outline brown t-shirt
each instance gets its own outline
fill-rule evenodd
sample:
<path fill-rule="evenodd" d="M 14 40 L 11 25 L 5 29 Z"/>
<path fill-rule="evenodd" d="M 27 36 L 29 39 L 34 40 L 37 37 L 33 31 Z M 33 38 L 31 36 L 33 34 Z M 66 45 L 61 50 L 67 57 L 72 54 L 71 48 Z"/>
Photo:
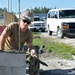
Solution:
<path fill-rule="evenodd" d="M 16 22 L 12 22 L 14 23 L 10 23 L 5 29 L 5 30 L 8 34 L 9 35 L 6 39 L 5 43 L 4 50 L 8 50 L 17 49 L 18 51 L 19 47 L 19 24 Z M 24 32 L 20 32 L 20 48 L 22 48 L 25 42 L 28 43 L 32 43 L 33 39 L 33 37 L 32 32 L 28 29 Z"/>

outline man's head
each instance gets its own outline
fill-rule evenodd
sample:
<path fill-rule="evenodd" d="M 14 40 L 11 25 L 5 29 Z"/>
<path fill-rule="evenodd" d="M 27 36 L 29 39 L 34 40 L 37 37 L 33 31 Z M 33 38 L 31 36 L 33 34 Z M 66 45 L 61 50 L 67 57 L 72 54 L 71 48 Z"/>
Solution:
<path fill-rule="evenodd" d="M 24 11 L 21 15 L 21 18 L 24 19 L 28 19 L 29 21 L 33 21 L 34 19 L 33 13 L 30 11 L 26 11 L 28 10 Z"/>
<path fill-rule="evenodd" d="M 20 19 L 21 17 L 20 22 L 20 27 L 21 31 L 25 31 L 28 27 L 30 24 L 34 19 L 33 13 L 30 11 L 25 11 L 21 14 Z"/>

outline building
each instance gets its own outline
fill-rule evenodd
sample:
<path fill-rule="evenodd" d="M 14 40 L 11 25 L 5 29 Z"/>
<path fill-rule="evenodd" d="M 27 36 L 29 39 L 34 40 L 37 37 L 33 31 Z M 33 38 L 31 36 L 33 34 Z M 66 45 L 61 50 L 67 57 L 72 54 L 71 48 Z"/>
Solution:
<path fill-rule="evenodd" d="M 10 12 L 4 11 L 0 11 L 0 25 L 6 25 L 10 23 L 11 22 L 18 22 L 18 18 L 15 16 L 16 15 Z"/>

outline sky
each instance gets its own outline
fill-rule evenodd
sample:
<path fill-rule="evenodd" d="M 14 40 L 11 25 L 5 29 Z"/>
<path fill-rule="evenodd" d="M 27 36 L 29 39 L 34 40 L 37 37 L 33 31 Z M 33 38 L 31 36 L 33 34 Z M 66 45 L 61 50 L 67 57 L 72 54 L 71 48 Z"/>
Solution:
<path fill-rule="evenodd" d="M 54 8 L 54 7 L 59 8 L 75 8 L 75 0 L 20 0 L 20 10 L 21 12 L 27 9 L 29 9 L 37 7 L 41 7 Z M 12 11 L 16 13 L 19 12 L 19 0 L 9 0 L 9 11 Z M 8 0 L 0 0 L 0 8 L 7 8 L 8 10 Z"/>

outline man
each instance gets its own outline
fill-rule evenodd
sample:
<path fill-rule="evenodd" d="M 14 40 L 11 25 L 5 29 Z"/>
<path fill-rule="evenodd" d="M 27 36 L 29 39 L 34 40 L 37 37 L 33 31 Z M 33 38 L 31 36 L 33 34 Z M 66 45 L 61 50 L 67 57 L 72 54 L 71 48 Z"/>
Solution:
<path fill-rule="evenodd" d="M 14 50 L 15 48 L 15 50 L 19 50 L 19 26 L 20 28 L 20 48 L 21 50 L 23 46 L 26 42 L 27 43 L 27 47 L 30 49 L 34 48 L 33 47 L 33 43 L 32 45 L 33 41 L 33 36 L 32 32 L 28 29 L 29 24 L 30 26 L 31 21 L 33 21 L 33 15 L 30 11 L 26 11 L 24 12 L 23 12 L 20 18 L 20 26 L 17 22 L 13 22 L 8 25 L 7 26 L 2 33 L 0 37 L 0 48 L 1 52 L 3 50 L 10 52 Z M 37 53 L 35 53 L 35 49 L 34 49 L 30 51 L 31 56 L 33 56 Z M 39 73 L 36 74 L 35 72 L 35 75 L 39 75 Z M 35 61 L 34 59 L 34 61 L 32 60 L 34 63 Z M 34 74 L 29 74 L 32 75 Z"/>

